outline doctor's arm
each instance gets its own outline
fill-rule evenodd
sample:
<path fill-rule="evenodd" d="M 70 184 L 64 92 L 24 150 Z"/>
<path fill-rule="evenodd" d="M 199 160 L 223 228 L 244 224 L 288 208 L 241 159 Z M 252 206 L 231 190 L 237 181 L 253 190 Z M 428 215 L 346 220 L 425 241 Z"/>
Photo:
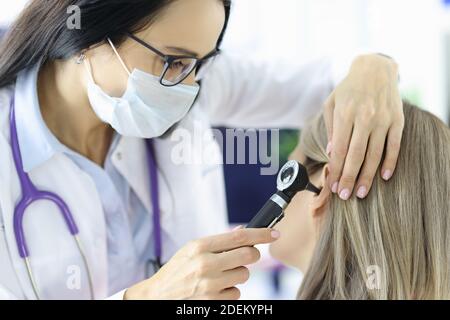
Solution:
<path fill-rule="evenodd" d="M 319 112 L 323 104 L 334 88 L 333 69 L 333 64 L 331 60 L 325 58 L 297 66 L 288 65 L 280 61 L 272 63 L 260 62 L 252 60 L 247 57 L 240 57 L 225 53 L 216 59 L 213 65 L 207 71 L 202 82 L 202 87 L 199 100 L 200 105 L 208 115 L 213 125 L 235 128 L 290 128 L 297 129 L 303 126 L 307 120 Z"/>
<path fill-rule="evenodd" d="M 299 67 L 282 68 L 278 65 L 267 66 L 229 56 L 221 56 L 205 77 L 199 102 L 209 114 L 213 125 L 247 128 L 251 127 L 270 128 L 301 128 L 310 117 L 320 111 L 323 105 L 329 140 L 327 151 L 330 155 L 330 173 L 328 182 L 333 192 L 338 194 L 344 200 L 349 199 L 355 189 L 359 198 L 366 198 L 379 167 L 383 179 L 388 180 L 393 176 L 396 167 L 404 125 L 403 106 L 398 84 L 399 74 L 398 66 L 392 58 L 378 54 L 368 54 L 355 57 L 346 76 L 337 86 L 336 66 L 330 61 L 322 61 Z M 382 161 L 386 144 L 386 153 Z"/>

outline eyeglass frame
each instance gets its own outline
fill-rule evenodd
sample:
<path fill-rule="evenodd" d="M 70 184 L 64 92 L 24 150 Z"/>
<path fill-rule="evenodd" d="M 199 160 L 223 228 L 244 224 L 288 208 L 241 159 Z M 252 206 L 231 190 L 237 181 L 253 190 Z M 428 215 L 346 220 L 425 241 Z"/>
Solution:
<path fill-rule="evenodd" d="M 185 80 L 191 75 L 193 71 L 198 69 L 204 63 L 208 60 L 217 56 L 221 53 L 221 49 L 217 48 L 208 54 L 204 57 L 200 59 L 192 56 L 174 55 L 167 55 L 163 53 L 143 40 L 137 37 L 131 33 L 125 33 L 128 37 L 140 44 L 162 58 L 165 63 L 162 73 L 161 73 L 159 81 L 162 86 L 169 87 L 177 86 Z M 196 60 L 196 64 L 188 74 L 183 78 L 177 82 L 172 84 L 164 84 L 164 78 L 171 64 L 175 61 L 181 59 L 189 59 Z"/>

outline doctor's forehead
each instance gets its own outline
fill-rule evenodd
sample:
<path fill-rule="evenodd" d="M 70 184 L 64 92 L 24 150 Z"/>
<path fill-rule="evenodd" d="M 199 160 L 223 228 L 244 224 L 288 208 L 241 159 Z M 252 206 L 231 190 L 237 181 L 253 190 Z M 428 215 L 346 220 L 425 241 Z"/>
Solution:
<path fill-rule="evenodd" d="M 169 5 L 160 13 L 150 26 L 138 33 L 141 38 L 148 43 L 156 47 L 166 54 L 179 55 L 191 55 L 187 52 L 195 53 L 199 58 L 203 57 L 215 49 L 219 37 L 223 29 L 225 22 L 225 12 L 223 0 L 176 0 Z"/>

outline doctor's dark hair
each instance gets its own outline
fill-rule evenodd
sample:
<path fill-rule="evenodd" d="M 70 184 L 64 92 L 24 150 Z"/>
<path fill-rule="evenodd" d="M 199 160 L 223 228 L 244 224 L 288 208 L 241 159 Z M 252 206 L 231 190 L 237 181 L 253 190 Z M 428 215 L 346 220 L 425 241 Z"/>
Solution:
<path fill-rule="evenodd" d="M 8 31 L 4 40 L 0 40 L 0 88 L 12 84 L 15 80 L 19 72 L 40 62 L 42 65 L 49 61 L 61 59 L 69 59 L 83 50 L 102 42 L 108 37 L 119 45 L 126 39 L 126 32 L 135 33 L 148 26 L 172 3 L 180 0 L 31 0 L 28 5 Z M 72 5 L 80 8 L 81 18 L 81 29 L 69 29 L 66 23 L 73 13 L 69 13 Z M 224 3 L 226 21 L 218 41 L 217 46 L 221 44 L 229 21 L 231 0 L 216 0 Z"/>

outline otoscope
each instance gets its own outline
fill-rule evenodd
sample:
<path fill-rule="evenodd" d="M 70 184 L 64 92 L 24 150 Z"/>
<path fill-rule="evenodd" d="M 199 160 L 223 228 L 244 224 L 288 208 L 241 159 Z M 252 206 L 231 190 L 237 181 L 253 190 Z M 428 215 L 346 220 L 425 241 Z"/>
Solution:
<path fill-rule="evenodd" d="M 277 187 L 278 191 L 271 197 L 257 214 L 245 228 L 271 228 L 274 226 L 284 218 L 284 211 L 297 193 L 306 190 L 319 194 L 321 190 L 310 183 L 306 168 L 298 162 L 293 160 L 286 163 L 280 171 L 277 178 Z"/>

